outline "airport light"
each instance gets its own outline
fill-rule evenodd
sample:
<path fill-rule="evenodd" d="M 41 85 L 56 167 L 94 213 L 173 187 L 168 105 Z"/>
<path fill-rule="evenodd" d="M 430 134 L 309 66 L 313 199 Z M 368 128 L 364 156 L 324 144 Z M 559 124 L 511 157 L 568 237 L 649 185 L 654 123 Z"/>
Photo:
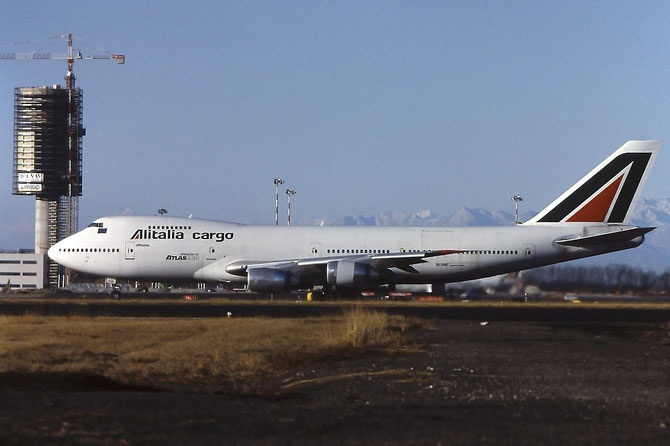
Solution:
<path fill-rule="evenodd" d="M 515 203 L 515 225 L 517 225 L 520 223 L 519 220 L 518 210 L 519 202 L 523 200 L 523 199 L 519 194 L 515 195 L 511 198 Z"/>
<path fill-rule="evenodd" d="M 286 189 L 286 193 L 288 198 L 288 224 L 290 227 L 291 223 L 291 196 L 297 193 L 296 192 L 296 191 L 292 189 Z"/>
<path fill-rule="evenodd" d="M 286 182 L 280 178 L 275 178 L 274 181 L 275 186 L 276 190 L 275 211 L 275 226 L 278 226 L 278 203 L 279 185 L 283 184 Z"/>

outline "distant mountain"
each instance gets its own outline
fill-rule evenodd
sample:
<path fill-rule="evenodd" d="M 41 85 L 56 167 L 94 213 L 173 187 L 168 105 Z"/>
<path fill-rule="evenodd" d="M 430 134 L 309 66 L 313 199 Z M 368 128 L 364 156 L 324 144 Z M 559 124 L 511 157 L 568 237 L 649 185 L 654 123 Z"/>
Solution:
<path fill-rule="evenodd" d="M 514 214 L 502 211 L 491 211 L 475 208 L 463 207 L 448 217 L 439 217 L 430 210 L 423 210 L 411 213 L 397 210 L 380 212 L 372 216 L 348 216 L 334 219 L 304 220 L 302 224 L 316 225 L 323 224 L 331 226 L 497 226 L 514 224 Z M 536 212 L 526 212 L 519 217 L 522 221 L 532 218 Z"/>
<path fill-rule="evenodd" d="M 431 210 L 424 210 L 412 213 L 396 210 L 377 213 L 376 215 L 368 217 L 360 215 L 356 216 L 347 216 L 327 223 L 331 225 L 356 226 L 436 226 L 443 225 L 444 221 L 433 214 Z"/>
<path fill-rule="evenodd" d="M 642 199 L 632 218 L 634 224 L 645 227 L 657 227 L 657 229 L 648 234 L 644 244 L 638 248 L 585 259 L 578 261 L 587 264 L 605 265 L 610 264 L 626 264 L 659 272 L 670 269 L 670 198 L 661 200 L 653 199 Z M 506 212 L 463 207 L 446 218 L 435 215 L 431 210 L 423 210 L 412 213 L 398 210 L 381 212 L 371 216 L 347 216 L 335 219 L 303 221 L 302 224 L 323 224 L 331 226 L 498 226 L 514 224 L 514 215 Z M 520 214 L 520 221 L 527 221 L 537 213 L 532 211 Z"/>

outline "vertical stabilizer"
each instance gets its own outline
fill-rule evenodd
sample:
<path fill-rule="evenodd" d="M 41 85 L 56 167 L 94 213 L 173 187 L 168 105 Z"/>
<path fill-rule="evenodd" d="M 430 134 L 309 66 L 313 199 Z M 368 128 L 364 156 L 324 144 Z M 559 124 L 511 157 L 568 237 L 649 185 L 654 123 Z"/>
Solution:
<path fill-rule="evenodd" d="M 591 223 L 626 224 L 630 221 L 631 216 L 661 145 L 661 141 L 628 141 L 577 183 L 525 224 L 560 223 Z"/>

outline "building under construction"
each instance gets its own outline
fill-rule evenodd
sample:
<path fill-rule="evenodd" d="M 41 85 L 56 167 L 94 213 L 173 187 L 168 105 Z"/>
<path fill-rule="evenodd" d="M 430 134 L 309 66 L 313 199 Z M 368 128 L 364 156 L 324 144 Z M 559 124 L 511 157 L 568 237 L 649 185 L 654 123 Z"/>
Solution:
<path fill-rule="evenodd" d="M 78 223 L 78 198 L 82 193 L 82 138 L 85 133 L 82 123 L 82 89 L 64 89 L 56 85 L 52 87 L 24 87 L 15 89 L 14 100 L 14 134 L 13 195 L 34 195 L 36 199 L 35 216 L 35 254 L 45 254 L 49 247 L 68 235 L 76 232 Z M 48 282 L 51 287 L 58 286 L 59 266 L 52 262 L 48 268 Z"/>
<path fill-rule="evenodd" d="M 46 255 L 48 249 L 58 241 L 76 232 L 78 224 L 78 199 L 82 194 L 82 137 L 86 134 L 82 122 L 82 90 L 75 87 L 75 78 L 73 70 L 75 60 L 112 60 L 120 64 L 125 64 L 125 56 L 100 49 L 106 54 L 86 55 L 79 49 L 73 47 L 73 34 L 62 34 L 59 38 L 67 40 L 67 53 L 46 53 L 38 50 L 25 53 L 0 53 L 0 60 L 66 60 L 68 69 L 65 79 L 65 88 L 55 85 L 51 87 L 24 87 L 15 89 L 14 100 L 14 146 L 13 169 L 13 195 L 35 195 L 35 254 L 25 252 L 7 253 L 0 251 L 0 282 L 6 289 L 55 287 L 68 285 L 69 278 L 66 271 L 61 271 L 57 263 L 50 263 Z"/>

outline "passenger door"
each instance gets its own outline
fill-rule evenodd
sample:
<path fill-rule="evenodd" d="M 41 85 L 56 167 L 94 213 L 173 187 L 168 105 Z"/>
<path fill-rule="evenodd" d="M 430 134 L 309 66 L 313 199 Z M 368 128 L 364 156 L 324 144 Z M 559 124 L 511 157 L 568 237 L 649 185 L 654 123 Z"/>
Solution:
<path fill-rule="evenodd" d="M 135 242 L 131 241 L 127 241 L 125 244 L 125 259 L 128 260 L 134 260 L 135 258 Z"/>

